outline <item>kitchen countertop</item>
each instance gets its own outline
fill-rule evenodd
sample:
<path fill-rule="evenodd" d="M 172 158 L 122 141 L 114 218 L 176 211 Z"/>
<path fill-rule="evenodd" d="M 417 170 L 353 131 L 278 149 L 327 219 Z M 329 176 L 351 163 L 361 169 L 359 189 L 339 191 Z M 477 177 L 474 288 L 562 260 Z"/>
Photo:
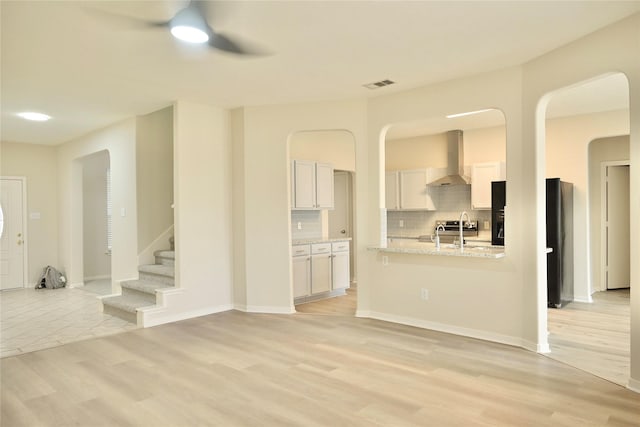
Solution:
<path fill-rule="evenodd" d="M 388 253 L 400 253 L 459 257 L 485 258 L 494 259 L 503 258 L 505 255 L 504 246 L 493 246 L 480 243 L 469 243 L 464 245 L 464 250 L 462 253 L 459 247 L 449 244 L 441 244 L 441 249 L 436 249 L 434 243 L 426 242 L 420 242 L 415 238 L 394 238 L 389 241 L 387 247 L 370 247 L 367 249 Z M 546 248 L 545 252 L 550 253 L 554 250 L 551 248 Z"/>
<path fill-rule="evenodd" d="M 387 247 L 371 247 L 367 249 L 390 253 L 420 254 L 425 255 L 447 256 L 498 259 L 505 257 L 504 246 L 493 246 L 469 244 L 464 246 L 462 253 L 459 248 L 451 244 L 442 244 L 440 249 L 435 249 L 435 244 L 426 242 L 419 242 L 415 239 L 394 239 L 389 243 Z"/>
<path fill-rule="evenodd" d="M 323 238 L 302 239 L 292 240 L 292 245 L 302 245 L 320 243 L 329 243 L 346 241 L 350 241 L 353 239 L 350 237 L 347 237 L 343 238 L 327 238 L 323 239 Z"/>

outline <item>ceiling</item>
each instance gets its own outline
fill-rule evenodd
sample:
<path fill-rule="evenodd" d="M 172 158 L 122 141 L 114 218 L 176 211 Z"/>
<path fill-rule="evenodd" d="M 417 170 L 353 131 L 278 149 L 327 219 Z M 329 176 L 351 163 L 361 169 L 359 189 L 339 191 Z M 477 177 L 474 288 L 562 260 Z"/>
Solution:
<path fill-rule="evenodd" d="M 94 2 L 54 1 L 1 1 L 1 140 L 55 145 L 128 117 L 148 113 L 172 104 L 178 98 L 227 108 L 378 96 L 522 63 L 625 17 L 640 11 L 640 1 L 552 1 L 454 1 L 251 1 L 215 2 L 209 21 L 217 31 L 236 35 L 272 53 L 253 57 L 241 57 L 175 41 L 166 29 L 142 27 L 125 17 L 167 21 L 187 2 L 183 1 L 116 1 Z M 579 103 L 567 101 L 564 110 L 595 103 L 602 109 L 604 93 L 610 105 L 629 105 L 622 98 L 626 91 L 611 89 L 616 83 L 600 82 L 607 87 L 586 93 Z M 48 113 L 53 119 L 45 123 L 28 122 L 14 116 L 16 112 L 32 110 Z M 361 85 L 384 79 L 395 80 L 397 84 L 374 90 L 366 89 Z"/>

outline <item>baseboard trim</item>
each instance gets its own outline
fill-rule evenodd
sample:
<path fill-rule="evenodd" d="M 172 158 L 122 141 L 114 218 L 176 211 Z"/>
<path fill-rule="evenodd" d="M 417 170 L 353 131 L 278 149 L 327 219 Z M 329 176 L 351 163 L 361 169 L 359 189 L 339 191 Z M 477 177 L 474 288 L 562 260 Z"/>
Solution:
<path fill-rule="evenodd" d="M 640 381 L 632 378 L 629 378 L 628 384 L 627 387 L 630 390 L 636 393 L 640 393 Z"/>
<path fill-rule="evenodd" d="M 274 314 L 292 314 L 296 313 L 294 306 L 287 307 L 273 306 L 259 306 L 251 305 L 235 304 L 233 309 L 244 312 L 249 313 Z"/>
<path fill-rule="evenodd" d="M 522 339 L 517 337 L 514 337 L 496 333 L 450 325 L 413 318 L 372 311 L 364 311 L 355 313 L 357 317 L 366 317 L 389 322 L 427 329 L 450 334 L 468 337 L 517 347 L 526 348 Z"/>
<path fill-rule="evenodd" d="M 551 352 L 548 342 L 544 343 L 537 343 L 526 340 L 522 340 L 522 344 L 521 347 L 527 350 L 538 353 L 542 354 L 546 354 Z"/>
<path fill-rule="evenodd" d="M 589 303 L 593 303 L 593 300 L 591 296 L 589 296 L 585 298 L 581 297 L 574 297 L 574 302 Z"/>
<path fill-rule="evenodd" d="M 230 303 L 218 306 L 205 308 L 178 313 L 165 315 L 163 317 L 162 313 L 167 311 L 166 307 L 154 307 L 147 310 L 139 310 L 143 314 L 142 327 L 146 328 L 189 319 L 218 313 L 232 310 L 234 308 Z"/>

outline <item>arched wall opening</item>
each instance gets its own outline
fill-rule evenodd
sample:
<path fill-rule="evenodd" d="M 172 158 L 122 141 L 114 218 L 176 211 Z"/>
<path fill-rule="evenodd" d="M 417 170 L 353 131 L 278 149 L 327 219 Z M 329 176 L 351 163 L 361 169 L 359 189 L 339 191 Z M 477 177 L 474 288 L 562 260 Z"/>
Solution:
<path fill-rule="evenodd" d="M 108 150 L 104 150 L 81 158 L 82 170 L 82 231 L 83 283 L 103 281 L 108 283 L 109 291 L 111 287 L 112 216 L 110 156 Z"/>
<path fill-rule="evenodd" d="M 349 264 L 349 282 L 352 287 L 357 283 L 357 265 L 356 254 L 357 240 L 355 223 L 356 189 L 355 137 L 349 130 L 328 129 L 326 130 L 306 130 L 293 132 L 289 135 L 287 148 L 289 169 L 289 176 L 290 240 L 293 244 L 314 241 L 331 241 L 345 238 L 350 240 Z M 332 206 L 325 208 L 321 204 L 313 208 L 296 206 L 296 194 L 301 195 L 296 186 L 296 171 L 298 167 L 305 167 L 313 164 L 331 167 L 330 185 Z M 292 265 L 293 273 L 292 293 L 294 301 L 303 302 L 314 299 L 302 296 L 298 279 L 294 265 Z M 312 185 L 325 185 L 318 182 Z"/>
<path fill-rule="evenodd" d="M 504 246 L 504 205 L 495 208 L 501 210 L 501 214 L 492 213 L 492 181 L 504 182 L 506 178 L 506 127 L 505 116 L 501 110 L 490 108 L 477 111 L 428 118 L 410 122 L 391 124 L 382 131 L 380 141 L 383 197 L 380 206 L 386 215 L 386 225 L 381 227 L 381 244 L 387 245 L 402 244 L 416 240 L 429 243 L 427 236 L 434 237 L 437 222 L 458 220 L 463 211 L 470 213 L 470 220 L 477 225 L 477 236 L 469 238 L 487 243 Z M 448 236 L 443 236 L 444 242 L 451 243 Z M 493 230 L 497 239 L 491 239 Z"/>
<path fill-rule="evenodd" d="M 547 183 L 541 183 L 543 189 L 553 177 L 569 183 L 572 192 L 570 198 L 572 213 L 559 216 L 562 222 L 567 221 L 563 230 L 572 230 L 572 236 L 563 242 L 554 241 L 553 203 L 549 197 L 549 187 L 546 187 L 546 200 L 538 220 L 544 224 L 543 232 L 546 238 L 546 246 L 551 248 L 552 252 L 546 256 L 543 271 L 538 282 L 538 292 L 541 297 L 538 314 L 541 327 L 545 330 L 551 330 L 549 337 L 550 356 L 554 358 L 567 356 L 565 362 L 576 365 L 575 359 L 561 348 L 554 323 L 559 315 L 556 310 L 572 310 L 584 303 L 592 303 L 592 293 L 600 290 L 600 231 L 594 220 L 599 222 L 600 206 L 599 193 L 596 199 L 593 189 L 600 186 L 600 161 L 593 157 L 595 147 L 614 142 L 609 137 L 630 134 L 629 82 L 623 73 L 607 73 L 551 92 L 542 97 L 538 106 L 537 121 L 543 140 L 544 153 L 543 178 Z M 591 372 L 602 377 L 602 372 L 596 372 L 598 360 L 594 362 Z M 584 344 L 576 341 L 576 355 Z M 590 370 L 589 363 L 582 368 Z M 554 266 L 562 266 L 561 270 L 556 270 Z M 626 386 L 626 380 L 618 382 Z"/>

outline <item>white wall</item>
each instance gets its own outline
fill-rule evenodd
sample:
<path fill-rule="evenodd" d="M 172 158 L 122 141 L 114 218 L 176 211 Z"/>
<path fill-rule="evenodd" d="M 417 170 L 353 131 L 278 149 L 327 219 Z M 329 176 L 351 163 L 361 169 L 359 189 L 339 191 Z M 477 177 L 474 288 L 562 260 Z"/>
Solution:
<path fill-rule="evenodd" d="M 66 271 L 70 284 L 81 284 L 83 280 L 83 253 L 82 182 L 82 158 L 104 150 L 109 152 L 111 169 L 113 213 L 112 226 L 113 237 L 111 278 L 114 283 L 137 277 L 137 234 L 135 146 L 136 126 L 136 118 L 131 118 L 58 146 L 59 239 L 59 248 L 60 264 Z"/>
<path fill-rule="evenodd" d="M 590 141 L 602 137 L 629 134 L 629 111 L 614 111 L 546 120 L 546 153 L 545 158 L 546 170 L 545 177 L 553 178 L 558 177 L 574 185 L 574 206 L 574 297 L 576 301 L 589 302 L 594 289 L 590 282 L 594 279 L 590 273 L 590 259 L 594 259 L 589 254 L 590 245 L 588 240 L 590 233 L 588 222 L 589 215 L 588 202 L 589 169 L 588 162 L 588 149 Z"/>
<path fill-rule="evenodd" d="M 84 280 L 103 278 L 109 278 L 111 274 L 111 257 L 107 252 L 107 199 L 106 172 L 109 167 L 109 155 L 107 151 L 101 151 L 82 159 L 83 241 L 83 260 Z"/>
<path fill-rule="evenodd" d="M 171 206 L 173 202 L 174 189 L 173 176 L 173 107 L 169 107 L 137 118 L 136 133 L 136 167 L 138 215 L 137 222 L 139 251 L 142 251 L 164 232 L 173 225 L 173 210 Z M 166 249 L 170 248 L 168 240 L 162 248 Z"/>
<path fill-rule="evenodd" d="M 236 294 L 244 304 L 235 306 L 241 310 L 290 313 L 294 311 L 291 284 L 290 244 L 291 240 L 290 219 L 290 191 L 289 138 L 297 132 L 311 130 L 315 131 L 343 129 L 349 131 L 355 140 L 357 149 L 366 148 L 363 143 L 366 107 L 364 101 L 345 101 L 283 106 L 247 108 L 234 112 L 236 124 L 242 123 L 242 137 L 234 141 L 234 229 L 239 231 L 234 237 L 234 246 L 246 249 L 240 253 L 236 251 Z M 356 157 L 356 185 L 358 189 L 358 203 L 366 203 L 366 155 L 361 151 Z M 356 235 L 367 222 L 364 210 L 357 210 L 358 217 Z M 364 251 L 366 245 L 358 244 L 357 251 Z M 364 179 L 358 179 L 361 172 Z"/>
<path fill-rule="evenodd" d="M 297 160 L 310 160 L 320 162 L 325 162 L 333 164 L 334 169 L 351 171 L 355 171 L 355 152 L 353 135 L 347 131 L 341 130 L 336 130 L 316 131 L 311 130 L 294 133 L 291 138 L 290 151 L 290 158 Z"/>
<path fill-rule="evenodd" d="M 446 133 L 439 134 L 427 135 L 410 138 L 387 140 L 385 147 L 385 170 L 389 171 L 432 167 L 437 168 L 447 167 L 447 142 Z M 506 139 L 504 125 L 486 128 L 470 129 L 463 131 L 464 165 L 469 167 L 475 163 L 480 163 L 506 160 Z"/>
<path fill-rule="evenodd" d="M 614 161 L 629 160 L 629 136 L 619 136 L 593 140 L 588 147 L 589 168 L 588 183 L 590 246 L 590 259 L 592 292 L 598 291 L 602 288 L 601 277 L 601 248 L 602 242 L 601 235 L 602 221 L 601 217 L 603 200 L 601 192 L 602 168 L 602 163 L 608 161 Z"/>
<path fill-rule="evenodd" d="M 367 254 L 359 271 L 367 270 L 370 274 L 368 282 L 359 281 L 359 292 L 364 286 L 370 289 L 370 305 L 358 305 L 358 315 L 368 316 L 505 342 L 536 349 L 538 344 L 534 336 L 523 336 L 523 288 L 527 283 L 526 260 L 522 255 L 524 243 L 520 238 L 520 218 L 524 203 L 522 181 L 510 170 L 517 171 L 523 160 L 521 156 L 521 121 L 520 117 L 521 69 L 513 68 L 372 99 L 369 103 L 369 181 L 379 183 L 383 182 L 383 149 L 379 149 L 386 128 L 396 123 L 411 122 L 426 117 L 445 116 L 450 111 L 470 111 L 491 107 L 501 109 L 506 115 L 506 162 L 515 168 L 507 167 L 508 179 L 513 182 L 508 191 L 510 221 L 507 225 L 507 257 L 497 260 L 486 260 L 394 254 L 388 254 L 389 265 L 383 265 L 381 255 L 372 251 Z M 379 184 L 370 190 L 372 203 L 367 212 L 376 219 L 368 230 L 368 240 L 372 243 L 379 241 L 384 215 L 377 215 L 377 210 L 384 206 L 384 190 Z M 486 132 L 497 136 L 495 146 L 505 143 L 505 128 Z M 428 288 L 430 295 L 429 302 L 420 299 L 421 288 Z M 465 139 L 469 145 L 469 133 L 474 141 L 474 132 L 465 132 Z M 473 159 L 481 157 L 473 150 L 469 150 Z M 484 136 L 475 133 L 476 140 Z"/>
<path fill-rule="evenodd" d="M 145 320 L 145 326 L 208 314 L 232 308 L 232 198 L 231 166 L 232 156 L 231 138 L 229 133 L 230 117 L 228 112 L 214 107 L 178 100 L 173 106 L 174 114 L 174 187 L 175 203 L 174 216 L 176 256 L 175 271 L 177 289 L 164 296 L 167 300 L 168 308 L 150 313 Z"/>
<path fill-rule="evenodd" d="M 0 176 L 26 176 L 27 190 L 27 211 L 28 275 L 26 279 L 29 285 L 35 285 L 45 266 L 50 265 L 60 269 L 61 265 L 58 261 L 58 189 L 57 184 L 58 164 L 56 152 L 56 147 L 32 144 L 1 142 L 0 147 Z M 30 218 L 29 213 L 36 213 L 40 215 L 37 219 Z"/>
<path fill-rule="evenodd" d="M 446 133 L 438 133 L 440 134 L 427 135 L 400 139 L 386 140 L 385 145 L 385 170 L 390 171 L 405 170 L 425 168 L 442 168 L 447 167 L 447 138 Z"/>

